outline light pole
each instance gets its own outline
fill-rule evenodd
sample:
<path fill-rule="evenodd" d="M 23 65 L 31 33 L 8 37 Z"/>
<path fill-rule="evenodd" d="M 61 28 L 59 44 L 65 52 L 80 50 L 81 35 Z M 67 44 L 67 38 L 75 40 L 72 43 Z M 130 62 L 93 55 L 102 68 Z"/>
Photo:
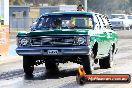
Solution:
<path fill-rule="evenodd" d="M 87 11 L 87 6 L 88 0 L 84 0 L 85 11 Z"/>

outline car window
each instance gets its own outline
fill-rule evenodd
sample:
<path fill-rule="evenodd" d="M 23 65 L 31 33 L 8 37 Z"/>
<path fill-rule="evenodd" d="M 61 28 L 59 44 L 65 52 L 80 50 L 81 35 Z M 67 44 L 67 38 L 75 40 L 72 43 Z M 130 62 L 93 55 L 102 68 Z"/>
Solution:
<path fill-rule="evenodd" d="M 128 16 L 128 19 L 132 19 L 132 16 Z"/>
<path fill-rule="evenodd" d="M 98 30 L 99 28 L 100 30 L 100 24 L 98 19 L 95 15 L 94 17 L 94 23 L 95 21 L 94 25 L 95 24 L 94 28 Z"/>
<path fill-rule="evenodd" d="M 97 15 L 95 16 L 98 18 L 100 26 L 100 29 L 104 29 L 105 27 L 105 26 L 101 18 L 101 16 Z"/>
<path fill-rule="evenodd" d="M 104 27 L 107 29 L 111 29 L 109 24 L 108 19 L 106 16 L 103 16 L 101 17 L 104 24 Z"/>
<path fill-rule="evenodd" d="M 38 22 L 39 22 L 38 27 L 40 27 L 45 25 L 45 19 L 44 18 L 40 18 Z"/>
<path fill-rule="evenodd" d="M 89 28 L 93 28 L 93 22 L 91 18 L 85 17 L 74 17 L 70 20 L 75 21 L 74 23 L 76 27 L 77 27 L 84 28 L 82 27 Z"/>
<path fill-rule="evenodd" d="M 111 15 L 110 18 L 113 19 L 117 18 L 120 19 L 125 19 L 125 16 L 123 15 Z"/>

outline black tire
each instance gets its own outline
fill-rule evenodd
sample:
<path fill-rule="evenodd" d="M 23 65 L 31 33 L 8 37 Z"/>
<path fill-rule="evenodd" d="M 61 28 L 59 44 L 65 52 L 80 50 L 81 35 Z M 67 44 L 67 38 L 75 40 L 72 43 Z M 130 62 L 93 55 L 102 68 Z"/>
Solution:
<path fill-rule="evenodd" d="M 24 71 L 27 76 L 32 76 L 33 75 L 34 67 L 34 58 L 27 56 L 23 56 L 23 67 Z"/>
<path fill-rule="evenodd" d="M 88 74 L 92 74 L 93 68 L 94 70 L 94 65 L 93 67 L 94 63 L 94 61 L 92 57 L 90 56 L 92 55 L 84 55 L 83 57 L 82 55 L 83 63 L 83 67 L 87 75 Z"/>
<path fill-rule="evenodd" d="M 51 70 L 58 70 L 58 64 L 53 62 L 45 62 L 46 71 L 47 69 L 48 71 Z"/>
<path fill-rule="evenodd" d="M 105 69 L 110 68 L 113 66 L 113 52 L 112 47 L 109 52 L 108 56 L 107 56 L 104 58 L 99 60 L 99 64 L 101 69 Z"/>
<path fill-rule="evenodd" d="M 128 30 L 132 29 L 130 27 L 130 26 L 125 28 Z"/>

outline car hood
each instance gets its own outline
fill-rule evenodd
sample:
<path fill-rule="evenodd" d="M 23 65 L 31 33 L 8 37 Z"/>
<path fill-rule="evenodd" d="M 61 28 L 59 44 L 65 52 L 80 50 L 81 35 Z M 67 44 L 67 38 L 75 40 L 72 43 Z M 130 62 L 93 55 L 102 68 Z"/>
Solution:
<path fill-rule="evenodd" d="M 52 35 L 88 35 L 88 30 L 92 30 L 90 29 L 65 29 L 61 30 L 59 29 L 57 30 L 39 30 L 28 32 L 19 32 L 17 36 L 39 36 Z"/>

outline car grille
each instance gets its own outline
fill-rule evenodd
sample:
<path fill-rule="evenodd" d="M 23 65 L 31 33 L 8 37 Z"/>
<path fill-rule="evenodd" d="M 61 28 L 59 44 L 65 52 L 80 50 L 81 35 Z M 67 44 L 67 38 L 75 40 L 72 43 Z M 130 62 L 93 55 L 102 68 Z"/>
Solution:
<path fill-rule="evenodd" d="M 65 36 L 61 37 L 63 36 L 56 37 L 52 36 L 53 37 L 36 37 L 38 38 L 34 37 L 36 38 L 31 38 L 30 42 L 31 44 L 31 46 L 65 46 L 74 45 L 75 43 L 75 37 L 63 37 Z"/>

